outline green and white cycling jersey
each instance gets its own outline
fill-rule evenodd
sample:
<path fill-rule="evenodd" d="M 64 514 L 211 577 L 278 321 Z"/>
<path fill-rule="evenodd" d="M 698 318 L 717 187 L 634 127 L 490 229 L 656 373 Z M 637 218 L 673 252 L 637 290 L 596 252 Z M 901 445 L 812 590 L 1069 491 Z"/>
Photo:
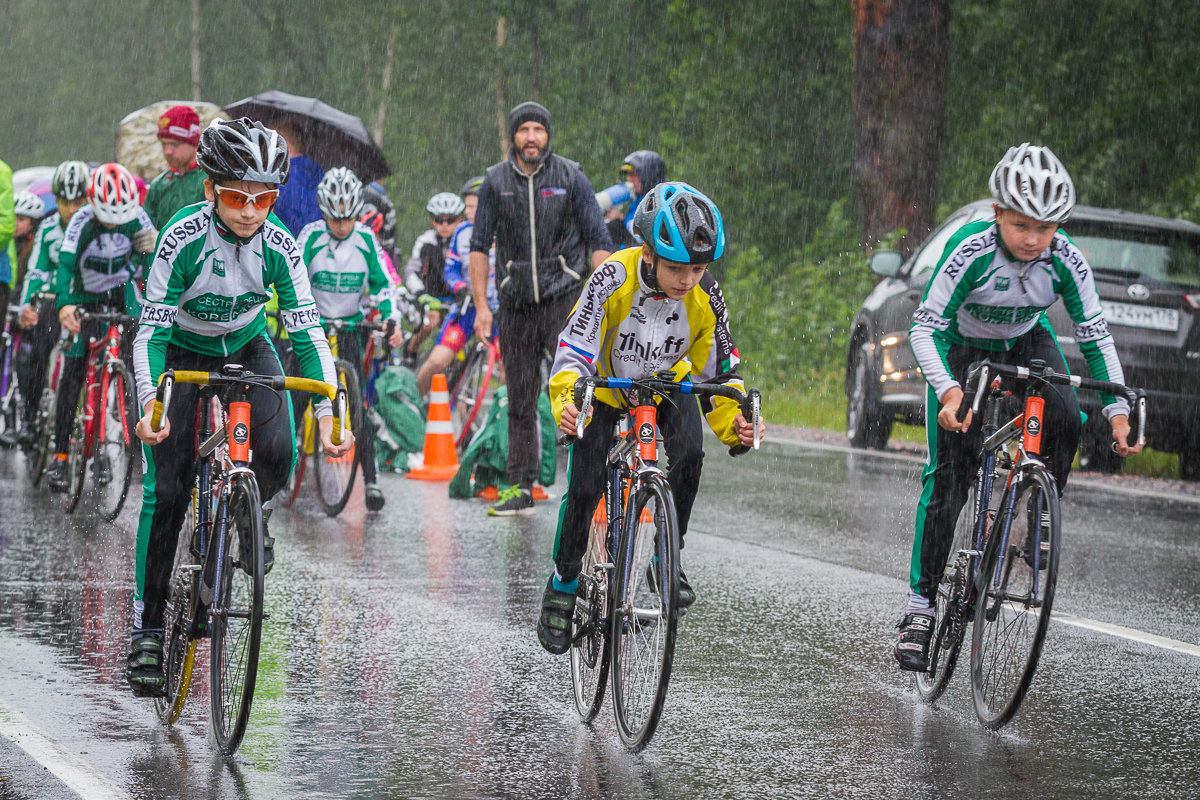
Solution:
<path fill-rule="evenodd" d="M 65 235 L 65 229 L 59 213 L 55 211 L 41 222 L 35 234 L 34 242 L 28 263 L 21 305 L 29 306 L 34 296 L 43 289 L 52 290 L 62 245 Z"/>
<path fill-rule="evenodd" d="M 297 239 L 308 273 L 313 296 L 322 318 L 357 321 L 362 318 L 362 301 L 365 295 L 385 319 L 392 316 L 392 287 L 382 266 L 382 256 L 377 239 L 370 229 L 356 221 L 350 235 L 341 240 L 334 239 L 324 219 L 305 225 Z"/>
<path fill-rule="evenodd" d="M 947 354 L 951 345 L 964 343 L 992 351 L 1008 351 L 1018 339 L 1038 325 L 1051 328 L 1045 313 L 1060 297 L 1075 326 L 1073 334 L 1094 379 L 1124 383 L 1124 379 L 1114 343 L 1102 311 L 1091 268 L 1084 256 L 1063 231 L 1057 231 L 1048 249 L 1032 262 L 1023 263 L 1014 259 L 1002 245 L 996 221 L 988 219 L 967 223 L 952 236 L 913 316 L 910 332 L 911 347 L 924 375 L 938 397 L 959 384 L 949 370 Z M 1102 394 L 1104 417 L 1129 413 L 1127 400 Z"/>
<path fill-rule="evenodd" d="M 184 207 L 160 233 L 146 284 L 145 300 L 134 345 L 134 366 L 139 399 L 143 406 L 153 399 L 157 382 L 164 369 L 168 343 L 202 354 L 221 356 L 237 351 L 267 330 L 264 308 L 273 290 L 279 299 L 279 316 L 289 334 L 304 377 L 337 385 L 332 357 L 310 289 L 307 272 L 294 239 L 272 212 L 261 230 L 248 240 L 240 241 L 221 224 L 210 201 Z M 318 418 L 332 414 L 328 399 L 315 406 Z"/>
<path fill-rule="evenodd" d="M 109 291 L 125 284 L 137 275 L 138 270 L 133 260 L 131 236 L 136 232 L 153 227 L 146 213 L 139 207 L 137 217 L 129 222 L 110 228 L 105 227 L 95 219 L 92 205 L 85 205 L 73 215 L 67 226 L 60 249 L 55 285 L 58 306 L 93 302 Z"/>

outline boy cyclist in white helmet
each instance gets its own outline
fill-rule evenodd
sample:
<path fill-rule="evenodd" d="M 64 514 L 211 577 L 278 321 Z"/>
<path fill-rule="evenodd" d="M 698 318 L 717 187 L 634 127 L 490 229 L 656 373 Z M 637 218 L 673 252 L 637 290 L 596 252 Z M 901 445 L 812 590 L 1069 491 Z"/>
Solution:
<path fill-rule="evenodd" d="M 1066 169 L 1048 148 L 1027 144 L 1010 148 L 993 170 L 989 183 L 996 217 L 966 224 L 950 239 L 914 316 L 910 331 L 911 346 L 928 384 L 926 403 L 928 458 L 922 477 L 923 490 L 918 504 L 910 571 L 910 590 L 894 653 L 902 670 L 927 671 L 937 585 L 944 569 L 955 524 L 979 465 L 982 429 L 969 410 L 961 424 L 956 417 L 963 395 L 962 381 L 971 362 L 984 359 L 1025 367 L 1036 358 L 1058 373 L 1068 371 L 1045 311 L 1061 297 L 1075 325 L 1074 334 L 1094 379 L 1124 383 L 1122 369 L 1100 305 L 1092 271 L 1083 254 L 1059 228 L 1075 208 L 1075 190 Z M 1077 400 L 1070 387 L 1049 386 L 1045 391 L 1043 457 L 1062 491 L 1066 483 L 1083 425 Z M 1117 454 L 1129 456 L 1141 448 L 1130 446 L 1127 400 L 1103 395 L 1103 416 L 1109 421 Z"/>
<path fill-rule="evenodd" d="M 369 299 L 385 320 L 392 318 L 392 287 L 382 265 L 384 258 L 381 247 L 372 230 L 357 220 L 363 206 L 363 184 L 347 167 L 336 167 L 326 172 L 317 188 L 317 203 L 323 218 L 304 227 L 297 239 L 308 272 L 314 300 L 323 321 L 336 320 L 355 323 L 363 319 L 363 299 Z M 358 430 L 356 455 L 363 472 L 366 507 L 373 511 L 383 509 L 385 496 L 376 484 L 377 476 L 372 432 L 368 423 Z M 338 337 L 340 358 L 361 369 L 368 330 L 343 330 Z M 400 346 L 404 332 L 397 327 L 391 335 L 390 344 Z M 300 411 L 310 399 L 304 395 Z M 358 377 L 362 387 L 363 376 L 359 370 Z"/>

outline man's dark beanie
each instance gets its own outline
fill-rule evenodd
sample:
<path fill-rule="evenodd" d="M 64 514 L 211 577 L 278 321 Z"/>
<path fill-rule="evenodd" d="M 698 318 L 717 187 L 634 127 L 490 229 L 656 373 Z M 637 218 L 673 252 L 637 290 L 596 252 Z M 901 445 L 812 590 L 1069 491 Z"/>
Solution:
<path fill-rule="evenodd" d="M 533 121 L 540 123 L 546 128 L 548 139 L 551 133 L 550 113 L 541 105 L 531 100 L 518 105 L 511 110 L 508 119 L 508 136 L 511 141 L 522 124 L 526 122 Z"/>

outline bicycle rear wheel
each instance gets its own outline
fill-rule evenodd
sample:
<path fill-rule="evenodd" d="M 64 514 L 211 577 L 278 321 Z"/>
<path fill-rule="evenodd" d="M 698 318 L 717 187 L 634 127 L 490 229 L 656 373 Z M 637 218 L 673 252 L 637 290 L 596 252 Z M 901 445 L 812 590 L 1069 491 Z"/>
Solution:
<path fill-rule="evenodd" d="M 937 589 L 933 638 L 930 644 L 928 671 L 915 673 L 917 691 L 926 702 L 933 703 L 944 691 L 953 673 L 965 633 L 968 611 L 965 605 L 969 565 L 968 557 L 959 558 L 959 553 L 971 547 L 977 505 L 978 483 L 973 483 L 970 488 L 967 501 L 959 515 L 953 535 L 946 565 Z"/>
<path fill-rule="evenodd" d="M 167 696 L 155 699 L 155 709 L 160 719 L 170 726 L 180 717 L 190 690 L 197 640 L 190 636 L 192 625 L 192 591 L 196 579 L 195 560 L 190 548 L 196 517 L 196 489 L 193 488 L 188 514 L 178 540 L 173 564 L 168 598 L 164 614 L 164 673 Z"/>
<path fill-rule="evenodd" d="M 461 452 L 482 426 L 485 418 L 479 413 L 485 401 L 495 362 L 494 350 L 485 343 L 479 343 L 470 355 L 451 392 L 452 419 L 456 433 L 455 444 Z"/>
<path fill-rule="evenodd" d="M 323 452 L 317 444 L 314 449 L 313 465 L 320 501 L 327 515 L 335 516 L 343 510 L 350 497 L 358 471 L 358 462 L 356 450 L 354 446 L 344 455 L 334 458 Z M 347 361 L 337 360 L 338 386 L 346 389 L 351 431 L 356 437 L 362 429 L 362 401 L 357 376 Z"/>
<path fill-rule="evenodd" d="M 618 562 L 610 636 L 611 646 L 613 703 L 618 731 L 623 742 L 635 752 L 645 748 L 656 729 L 664 704 L 672 666 L 679 610 L 679 548 L 677 520 L 673 496 L 664 477 L 652 475 L 641 483 L 627 507 Z"/>
<path fill-rule="evenodd" d="M 260 495 L 252 475 L 241 474 L 234 477 L 226 512 L 228 531 L 224 556 L 211 612 L 210 695 L 211 724 L 216 742 L 223 752 L 230 754 L 236 750 L 244 735 L 251 708 L 257 673 L 264 601 L 263 530 Z"/>
<path fill-rule="evenodd" d="M 996 729 L 1008 722 L 1017 711 L 1027 691 L 1039 659 L 1051 613 L 1059 560 L 1060 514 L 1057 489 L 1054 480 L 1044 468 L 1025 469 L 1011 488 L 1011 504 L 1006 492 L 987 545 L 976 582 L 977 592 L 971 658 L 973 694 L 976 713 L 986 727 Z"/>
<path fill-rule="evenodd" d="M 96 457 L 93 461 L 99 509 L 105 520 L 110 522 L 116 519 L 126 500 L 135 465 L 140 463 L 140 450 L 134 429 L 137 421 L 137 404 L 134 383 L 124 365 L 113 365 L 107 393 L 101 400 L 99 413 L 104 420 L 104 437 L 96 443 Z"/>
<path fill-rule="evenodd" d="M 607 549 L 607 521 L 605 498 L 602 497 L 592 520 L 580 574 L 574 615 L 572 620 L 570 662 L 573 691 L 577 711 L 585 723 L 590 723 L 596 717 L 603 703 L 604 688 L 609 669 L 609 651 L 607 647 L 608 602 L 609 582 L 612 570 Z"/>

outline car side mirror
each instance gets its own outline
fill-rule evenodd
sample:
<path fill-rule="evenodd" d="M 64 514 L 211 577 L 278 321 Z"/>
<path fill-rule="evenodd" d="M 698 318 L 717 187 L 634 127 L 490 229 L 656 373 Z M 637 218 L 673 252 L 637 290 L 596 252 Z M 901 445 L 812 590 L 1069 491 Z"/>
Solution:
<path fill-rule="evenodd" d="M 872 253 L 868 260 L 868 267 L 874 273 L 886 278 L 895 277 L 903 262 L 903 258 L 900 252 L 881 250 Z"/>

